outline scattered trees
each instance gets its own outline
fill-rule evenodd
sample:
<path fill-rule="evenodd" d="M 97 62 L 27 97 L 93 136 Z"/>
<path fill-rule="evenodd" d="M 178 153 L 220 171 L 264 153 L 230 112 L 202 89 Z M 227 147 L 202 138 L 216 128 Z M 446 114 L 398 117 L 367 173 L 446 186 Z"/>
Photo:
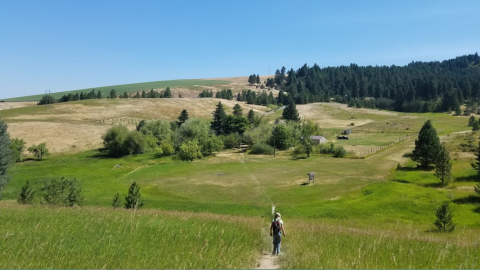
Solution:
<path fill-rule="evenodd" d="M 75 178 L 71 179 L 63 177 L 58 179 L 54 178 L 46 181 L 43 189 L 47 192 L 44 195 L 44 199 L 47 204 L 67 206 L 82 205 L 83 201 L 82 190 L 82 186 L 80 182 Z"/>
<path fill-rule="evenodd" d="M 33 145 L 27 149 L 30 153 L 34 155 L 34 157 L 38 160 L 42 160 L 44 156 L 48 156 L 49 155 L 49 151 L 46 146 L 46 143 L 41 143 L 38 145 Z"/>
<path fill-rule="evenodd" d="M 415 148 L 412 153 L 413 153 L 412 159 L 418 163 L 420 167 L 424 168 L 428 168 L 429 165 L 434 164 L 438 153 L 440 148 L 440 143 L 436 132 L 431 123 L 429 119 L 427 122 L 425 122 L 419 133 L 418 137 L 415 141 Z"/>

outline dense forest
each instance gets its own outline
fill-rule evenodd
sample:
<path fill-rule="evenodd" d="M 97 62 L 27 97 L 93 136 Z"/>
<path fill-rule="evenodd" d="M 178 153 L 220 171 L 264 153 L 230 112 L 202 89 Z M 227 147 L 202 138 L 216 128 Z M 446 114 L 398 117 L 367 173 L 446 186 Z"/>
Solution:
<path fill-rule="evenodd" d="M 353 64 L 346 66 L 319 68 L 316 64 L 311 67 L 304 65 L 296 71 L 291 68 L 288 72 L 283 66 L 281 70 L 277 69 L 273 80 L 269 79 L 265 84 L 269 87 L 273 86 L 283 92 L 288 93 L 289 99 L 278 100 L 279 103 L 287 104 L 291 100 L 298 104 L 329 101 L 331 97 L 337 102 L 350 104 L 348 106 L 375 108 L 405 112 L 455 111 L 460 114 L 460 105 L 467 104 L 466 113 L 477 111 L 477 103 L 480 96 L 480 57 L 475 53 L 440 62 L 413 62 L 405 66 L 360 66 Z"/>

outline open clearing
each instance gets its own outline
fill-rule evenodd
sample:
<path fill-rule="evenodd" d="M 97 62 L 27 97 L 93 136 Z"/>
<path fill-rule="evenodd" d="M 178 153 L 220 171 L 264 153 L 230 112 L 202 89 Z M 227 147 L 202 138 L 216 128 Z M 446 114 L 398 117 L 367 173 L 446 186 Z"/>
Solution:
<path fill-rule="evenodd" d="M 0 213 L 8 221 L 0 226 L 5 235 L 0 238 L 0 246 L 8 247 L 0 257 L 6 268 L 252 268 L 256 267 L 305 268 L 479 268 L 480 201 L 473 190 L 475 172 L 471 169 L 472 153 L 459 150 L 465 141 L 467 117 L 456 117 L 444 114 L 409 114 L 352 108 L 332 103 L 297 105 L 300 115 L 318 123 L 329 142 L 342 145 L 355 154 L 369 152 L 368 157 L 337 159 L 314 152 L 310 158 L 293 158 L 290 151 L 279 151 L 276 157 L 243 153 L 239 149 L 223 151 L 213 156 L 192 162 L 181 162 L 171 157 L 158 158 L 152 153 L 115 159 L 107 157 L 95 149 L 101 145 L 100 137 L 111 125 L 122 124 L 132 129 L 139 120 L 162 118 L 173 122 L 184 107 L 192 117 L 210 119 L 217 103 L 221 100 L 230 115 L 236 101 L 209 99 L 165 99 L 91 100 L 43 106 L 32 106 L 3 110 L 0 115 L 8 123 L 11 136 L 25 139 L 28 145 L 45 141 L 54 154 L 41 162 L 30 160 L 18 163 L 11 169 L 12 180 L 4 191 L 4 200 L 0 204 Z M 440 187 L 432 171 L 418 170 L 409 158 L 418 130 L 427 119 L 431 119 L 434 126 L 451 151 L 454 180 L 446 187 Z M 40 205 L 42 187 L 45 179 L 62 176 L 77 178 L 84 186 L 85 208 L 59 208 Z M 287 236 L 282 241 L 283 256 L 273 257 L 268 255 L 272 239 L 267 235 L 272 204 L 281 212 L 286 225 Z M 132 211 L 111 209 L 112 198 L 117 191 L 122 199 L 133 180 L 140 184 L 146 209 Z M 457 230 L 451 234 L 440 234 L 433 232 L 434 209 L 447 198 L 451 198 Z M 39 190 L 35 206 L 19 206 L 14 202 L 27 179 Z M 240 103 L 245 112 L 251 109 L 260 114 L 266 113 L 270 108 Z M 351 129 L 350 140 L 336 140 L 336 136 L 345 129 Z M 264 116 L 272 121 L 281 115 L 281 110 Z M 316 171 L 315 183 L 309 183 L 306 173 Z"/>

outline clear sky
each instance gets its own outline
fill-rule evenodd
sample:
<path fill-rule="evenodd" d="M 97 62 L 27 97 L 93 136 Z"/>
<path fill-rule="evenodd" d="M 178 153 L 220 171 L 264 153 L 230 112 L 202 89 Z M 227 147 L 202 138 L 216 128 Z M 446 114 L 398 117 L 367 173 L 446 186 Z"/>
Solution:
<path fill-rule="evenodd" d="M 296 69 L 305 63 L 309 65 L 334 66 L 356 63 L 360 65 L 405 65 L 412 61 L 444 60 L 480 51 L 480 0 L 386 1 L 353 1 L 293 1 L 167 0 L 30 0 L 0 0 L 0 99 L 5 98 L 61 91 L 120 84 L 161 80 L 199 78 L 213 78 L 272 74 L 283 66 Z"/>

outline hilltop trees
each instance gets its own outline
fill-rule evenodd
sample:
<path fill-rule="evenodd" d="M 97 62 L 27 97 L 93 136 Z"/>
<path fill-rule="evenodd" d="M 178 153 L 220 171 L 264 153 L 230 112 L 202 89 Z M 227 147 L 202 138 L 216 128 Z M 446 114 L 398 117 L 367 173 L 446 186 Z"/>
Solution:
<path fill-rule="evenodd" d="M 430 120 L 425 122 L 419 133 L 418 137 L 415 141 L 415 148 L 412 153 L 413 154 L 412 159 L 418 163 L 420 167 L 424 168 L 428 168 L 428 166 L 435 163 L 437 155 L 439 151 L 440 147 L 440 143 L 436 131 L 433 127 Z"/>
<path fill-rule="evenodd" d="M 12 157 L 12 153 L 10 147 L 10 138 L 7 132 L 7 124 L 0 119 L 0 200 L 2 197 L 2 191 L 10 179 L 7 173 L 8 168 L 11 166 Z"/>

